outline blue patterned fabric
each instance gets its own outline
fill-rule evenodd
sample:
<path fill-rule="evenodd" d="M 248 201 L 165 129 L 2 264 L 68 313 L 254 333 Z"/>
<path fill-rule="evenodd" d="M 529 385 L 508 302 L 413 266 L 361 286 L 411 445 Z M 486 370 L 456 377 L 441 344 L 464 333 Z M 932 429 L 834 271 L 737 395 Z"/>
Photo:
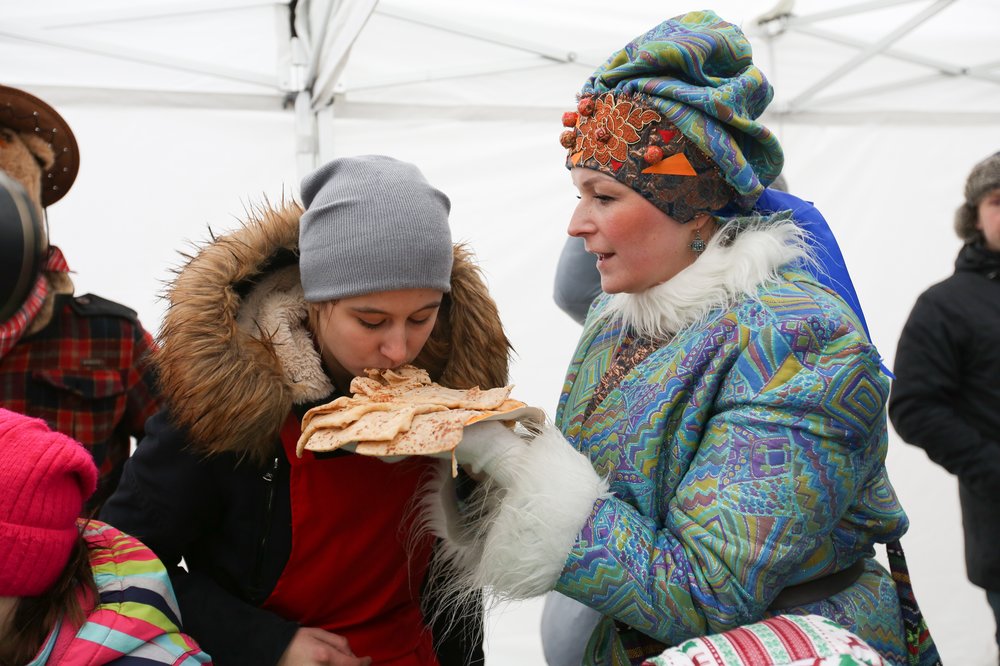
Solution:
<path fill-rule="evenodd" d="M 766 617 L 768 605 L 783 587 L 832 573 L 873 554 L 875 544 L 896 540 L 909 525 L 885 473 L 887 380 L 861 323 L 837 296 L 803 272 L 787 270 L 780 280 L 678 335 L 622 368 L 620 348 L 628 333 L 599 316 L 608 296 L 593 307 L 569 370 L 556 417 L 561 431 L 609 480 L 614 497 L 597 502 L 568 559 L 556 589 L 604 613 L 587 649 L 587 664 L 628 664 L 614 619 L 669 645 L 697 635 L 722 632 Z M 897 597 L 889 574 L 871 559 L 863 576 L 851 588 L 820 603 L 785 612 L 811 612 L 835 619 L 873 646 L 891 663 L 905 663 L 904 635 Z M 593 395 L 609 371 L 620 379 L 593 405 Z"/>
<path fill-rule="evenodd" d="M 723 20 L 712 11 L 697 11 L 674 17 L 659 24 L 615 52 L 584 83 L 579 95 L 585 96 L 609 93 L 640 96 L 716 164 L 722 176 L 733 187 L 736 202 L 746 211 L 767 185 L 782 171 L 783 155 L 780 145 L 773 133 L 757 120 L 772 98 L 773 90 L 764 75 L 753 63 L 750 43 L 739 28 Z"/>
<path fill-rule="evenodd" d="M 767 187 L 754 205 L 754 211 L 764 215 L 790 210 L 792 218 L 798 226 L 809 233 L 809 246 L 815 254 L 816 266 L 809 271 L 822 285 L 836 292 L 849 306 L 860 322 L 866 334 L 871 339 L 870 332 L 857 294 L 838 242 L 825 218 L 813 204 L 788 193 Z M 892 374 L 883 362 L 881 366 L 883 372 L 893 379 Z"/>

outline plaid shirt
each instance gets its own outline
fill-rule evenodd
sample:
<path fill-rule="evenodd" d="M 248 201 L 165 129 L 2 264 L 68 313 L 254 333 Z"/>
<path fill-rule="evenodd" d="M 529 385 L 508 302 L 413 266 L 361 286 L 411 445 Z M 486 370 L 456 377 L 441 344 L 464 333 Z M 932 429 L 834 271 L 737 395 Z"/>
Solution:
<path fill-rule="evenodd" d="M 153 339 L 137 320 L 134 312 L 121 305 L 93 295 L 79 296 L 59 295 L 55 304 L 52 320 L 42 331 L 23 339 L 0 360 L 0 403 L 5 408 L 45 420 L 50 427 L 83 443 L 91 452 L 100 471 L 99 488 L 89 504 L 97 507 L 117 485 L 122 466 L 130 453 L 130 437 L 142 437 L 145 420 L 159 409 L 149 352 L 154 348 Z"/>

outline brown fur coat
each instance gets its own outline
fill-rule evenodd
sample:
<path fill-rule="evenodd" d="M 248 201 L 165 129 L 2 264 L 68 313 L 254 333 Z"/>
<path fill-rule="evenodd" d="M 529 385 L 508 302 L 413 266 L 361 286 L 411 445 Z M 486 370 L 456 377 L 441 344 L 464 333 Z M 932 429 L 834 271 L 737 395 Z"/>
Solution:
<path fill-rule="evenodd" d="M 267 266 L 280 251 L 297 251 L 300 206 L 293 204 L 281 208 L 259 210 L 234 233 L 216 238 L 188 260 L 167 290 L 169 308 L 161 329 L 156 363 L 160 372 L 161 390 L 176 424 L 188 430 L 193 448 L 208 455 L 229 452 L 259 460 L 267 456 L 293 403 L 305 403 L 326 397 L 332 389 L 306 327 L 307 311 L 295 265 L 271 271 Z M 501 386 L 507 381 L 510 346 L 499 319 L 497 309 L 469 252 L 462 245 L 455 245 L 451 292 L 446 296 L 432 335 L 415 364 L 425 368 L 439 383 L 456 388 Z"/>

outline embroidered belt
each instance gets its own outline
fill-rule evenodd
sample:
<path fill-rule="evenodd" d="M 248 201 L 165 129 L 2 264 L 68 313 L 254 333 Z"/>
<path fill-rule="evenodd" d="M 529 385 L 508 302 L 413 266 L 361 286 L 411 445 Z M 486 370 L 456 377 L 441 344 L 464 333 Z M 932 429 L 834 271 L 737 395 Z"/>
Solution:
<path fill-rule="evenodd" d="M 782 589 L 769 606 L 768 610 L 773 612 L 817 602 L 834 595 L 846 589 L 856 582 L 863 572 L 865 559 L 862 558 L 844 570 Z"/>
<path fill-rule="evenodd" d="M 865 557 L 844 570 L 785 588 L 777 595 L 768 608 L 772 613 L 793 607 L 821 601 L 850 587 L 863 574 L 865 567 Z M 646 658 L 659 655 L 670 646 L 642 633 L 623 622 L 615 619 L 615 628 L 627 657 L 632 664 L 639 664 Z"/>

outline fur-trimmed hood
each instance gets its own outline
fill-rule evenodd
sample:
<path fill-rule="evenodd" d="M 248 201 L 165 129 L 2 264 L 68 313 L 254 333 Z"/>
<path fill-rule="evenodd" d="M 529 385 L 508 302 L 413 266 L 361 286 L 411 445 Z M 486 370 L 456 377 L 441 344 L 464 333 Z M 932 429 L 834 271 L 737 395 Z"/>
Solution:
<path fill-rule="evenodd" d="M 293 204 L 258 210 L 240 228 L 205 245 L 181 267 L 166 294 L 169 304 L 159 337 L 160 348 L 156 356 L 162 392 L 175 423 L 188 431 L 193 448 L 207 454 L 234 453 L 260 460 L 267 456 L 292 405 L 321 400 L 334 391 L 307 330 L 307 308 L 298 277 L 297 253 L 300 206 Z M 510 346 L 499 319 L 497 309 L 467 248 L 455 245 L 451 292 L 446 295 L 432 335 L 415 363 L 444 385 L 457 388 L 501 386 L 507 382 Z"/>

